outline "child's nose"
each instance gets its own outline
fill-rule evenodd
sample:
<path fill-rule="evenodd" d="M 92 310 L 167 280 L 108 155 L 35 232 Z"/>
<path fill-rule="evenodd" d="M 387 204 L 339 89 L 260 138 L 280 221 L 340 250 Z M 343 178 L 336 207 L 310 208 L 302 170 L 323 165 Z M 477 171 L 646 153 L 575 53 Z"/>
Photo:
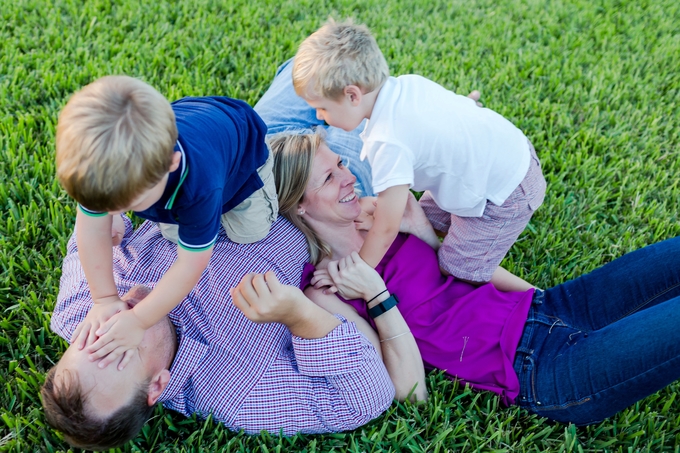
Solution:
<path fill-rule="evenodd" d="M 316 116 L 318 120 L 324 120 L 324 118 L 320 110 L 318 108 L 316 111 Z"/>

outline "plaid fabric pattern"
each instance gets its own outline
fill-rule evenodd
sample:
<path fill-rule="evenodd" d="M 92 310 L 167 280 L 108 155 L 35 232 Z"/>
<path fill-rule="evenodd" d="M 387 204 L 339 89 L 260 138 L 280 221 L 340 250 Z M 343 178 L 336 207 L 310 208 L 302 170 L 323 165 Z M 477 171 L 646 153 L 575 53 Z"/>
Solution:
<path fill-rule="evenodd" d="M 171 379 L 160 399 L 165 406 L 188 416 L 194 413 L 204 417 L 211 413 L 229 428 L 255 434 L 264 429 L 276 434 L 337 432 L 361 426 L 381 414 L 392 403 L 394 388 L 379 355 L 353 324 L 344 322 L 322 339 L 305 339 L 294 337 L 282 323 L 256 324 L 250 321 L 232 304 L 228 289 L 236 285 L 246 273 L 274 271 L 282 283 L 298 286 L 303 265 L 308 258 L 304 238 L 289 222 L 281 218 L 272 225 L 272 234 L 256 244 L 241 245 L 229 241 L 221 230 L 210 264 L 194 289 L 169 315 L 178 332 L 179 347 L 170 371 Z M 176 258 L 176 246 L 163 238 L 155 224 L 148 221 L 134 232 L 127 220 L 126 234 L 121 247 L 114 248 L 114 275 L 121 295 L 139 283 L 154 287 Z M 92 305 L 88 286 L 78 258 L 74 235 L 69 242 L 64 262 L 59 294 L 51 323 L 52 329 L 65 339 L 69 338 Z"/>
<path fill-rule="evenodd" d="M 482 217 L 460 217 L 442 210 L 434 201 L 429 192 L 425 192 L 420 199 L 420 204 L 431 223 L 436 230 L 447 232 L 438 253 L 440 267 L 457 278 L 479 282 L 487 282 L 527 225 L 536 209 L 542 204 L 546 190 L 546 182 L 542 173 L 540 163 L 533 145 L 529 143 L 531 159 L 529 168 L 524 179 L 500 207 L 488 201 Z"/>

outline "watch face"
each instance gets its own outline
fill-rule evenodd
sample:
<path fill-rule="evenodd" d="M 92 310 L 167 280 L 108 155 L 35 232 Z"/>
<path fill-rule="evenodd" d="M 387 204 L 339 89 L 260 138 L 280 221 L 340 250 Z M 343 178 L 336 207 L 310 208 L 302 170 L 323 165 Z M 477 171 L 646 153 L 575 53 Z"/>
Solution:
<path fill-rule="evenodd" d="M 390 297 L 372 308 L 368 310 L 369 315 L 371 318 L 375 318 L 386 312 L 398 304 L 399 302 L 395 295 L 391 294 Z"/>

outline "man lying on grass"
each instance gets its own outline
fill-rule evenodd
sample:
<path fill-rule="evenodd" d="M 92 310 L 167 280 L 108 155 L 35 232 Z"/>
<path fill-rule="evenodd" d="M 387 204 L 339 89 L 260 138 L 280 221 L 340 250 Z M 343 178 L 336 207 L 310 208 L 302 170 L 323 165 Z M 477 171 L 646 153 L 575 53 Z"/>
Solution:
<path fill-rule="evenodd" d="M 157 401 L 183 414 L 205 416 L 210 413 L 229 428 L 255 434 L 264 429 L 276 434 L 336 432 L 359 427 L 381 414 L 391 403 L 396 392 L 375 344 L 342 317 L 332 315 L 306 299 L 298 289 L 303 265 L 308 259 L 304 237 L 285 218 L 276 221 L 269 236 L 258 243 L 242 245 L 228 241 L 222 231 L 209 264 L 197 286 L 179 306 L 146 333 L 131 362 L 121 371 L 114 366 L 100 368 L 85 351 L 71 345 L 56 366 L 49 371 L 41 393 L 47 421 L 62 432 L 71 445 L 89 449 L 108 449 L 134 438 L 148 419 Z M 125 297 L 131 307 L 150 291 L 136 286 L 139 282 L 154 286 L 174 260 L 177 246 L 163 238 L 158 227 L 148 221 L 134 232 L 127 218 L 121 246 L 113 247 L 115 281 L 120 291 L 130 290 Z M 67 340 L 93 305 L 73 236 L 65 256 L 58 300 L 50 323 L 53 330 Z M 230 289 L 236 287 L 248 298 L 249 305 L 231 303 Z M 271 292 L 285 297 L 251 299 L 248 291 Z M 262 275 L 254 276 L 249 272 L 266 273 L 266 281 Z"/>

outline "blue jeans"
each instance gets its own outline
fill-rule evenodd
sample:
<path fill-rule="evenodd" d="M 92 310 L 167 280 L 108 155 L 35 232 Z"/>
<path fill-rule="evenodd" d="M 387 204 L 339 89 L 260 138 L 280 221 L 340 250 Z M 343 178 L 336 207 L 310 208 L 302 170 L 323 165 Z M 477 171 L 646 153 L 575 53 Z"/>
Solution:
<path fill-rule="evenodd" d="M 321 127 L 325 129 L 326 133 L 325 139 L 330 149 L 342 157 L 348 167 L 357 178 L 356 188 L 362 196 L 373 196 L 371 172 L 370 167 L 367 161 L 360 161 L 360 153 L 363 143 L 359 135 L 365 126 L 365 119 L 358 128 L 350 132 L 326 125 L 324 121 L 316 119 L 316 111 L 307 104 L 305 100 L 295 93 L 292 83 L 292 58 L 280 66 L 270 87 L 254 108 L 267 125 L 268 129 L 268 135 L 284 132 L 311 132 L 313 128 Z"/>
<path fill-rule="evenodd" d="M 680 378 L 680 238 L 674 238 L 630 253 L 588 274 L 544 291 L 536 291 L 514 364 L 520 383 L 519 405 L 541 416 L 562 422 L 571 422 L 582 425 L 599 422 Z"/>

